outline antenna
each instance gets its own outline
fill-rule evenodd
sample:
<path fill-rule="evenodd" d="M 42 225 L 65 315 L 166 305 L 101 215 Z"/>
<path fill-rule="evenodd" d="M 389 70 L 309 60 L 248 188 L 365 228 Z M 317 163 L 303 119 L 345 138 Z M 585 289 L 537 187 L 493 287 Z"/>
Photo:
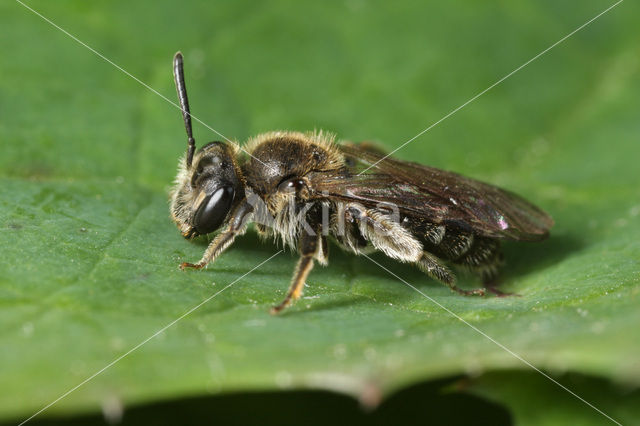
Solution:
<path fill-rule="evenodd" d="M 193 157 L 195 150 L 195 141 L 193 137 L 190 111 L 184 78 L 183 61 L 182 53 L 179 51 L 174 55 L 173 66 L 174 79 L 181 108 L 186 131 L 188 137 L 187 162 L 187 167 L 191 167 Z"/>

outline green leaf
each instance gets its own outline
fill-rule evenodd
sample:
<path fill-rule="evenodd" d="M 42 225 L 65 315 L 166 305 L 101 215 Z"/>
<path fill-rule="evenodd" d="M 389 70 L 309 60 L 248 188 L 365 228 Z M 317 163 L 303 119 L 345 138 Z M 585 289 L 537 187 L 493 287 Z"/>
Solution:
<path fill-rule="evenodd" d="M 640 418 L 640 393 L 637 388 L 612 384 L 604 380 L 573 374 L 563 375 L 560 381 L 586 401 L 580 400 L 536 372 L 501 371 L 490 373 L 468 383 L 461 383 L 460 389 L 482 396 L 496 403 L 505 403 L 511 408 L 512 420 L 515 424 L 541 426 L 567 424 L 588 426 L 619 422 L 626 425 L 637 425 Z M 588 405 L 584 402 L 593 405 L 592 409 L 585 409 Z M 601 410 L 609 419 L 596 411 Z"/>
<path fill-rule="evenodd" d="M 590 396 L 600 382 L 639 386 L 640 260 L 639 97 L 638 4 L 624 2 L 400 150 L 396 156 L 460 172 L 512 189 L 548 210 L 557 222 L 548 241 L 536 244 L 506 244 L 502 288 L 520 297 L 463 298 L 411 268 L 376 255 L 373 259 L 426 294 L 421 295 L 365 258 L 358 258 L 331 247 L 330 267 L 313 269 L 303 299 L 279 317 L 270 316 L 267 309 L 284 297 L 297 257 L 285 251 L 251 272 L 280 249 L 250 232 L 205 271 L 179 271 L 179 262 L 199 260 L 207 241 L 186 242 L 169 219 L 167 191 L 186 143 L 179 110 L 16 2 L 0 4 L 2 75 L 0 82 L 0 245 L 3 259 L 0 263 L 0 375 L 5 390 L 0 397 L 0 419 L 30 415 L 124 355 L 120 360 L 53 405 L 44 414 L 75 414 L 120 400 L 124 405 L 195 395 L 286 389 L 323 389 L 351 395 L 372 406 L 410 384 L 464 374 L 488 374 L 495 388 L 514 392 L 513 398 L 497 398 L 517 414 L 528 397 L 534 406 L 548 403 L 535 392 L 548 382 L 534 374 L 521 383 L 493 372 L 507 368 L 532 371 L 519 357 L 554 376 L 570 371 L 601 378 L 575 389 Z M 171 57 L 176 50 L 183 51 L 193 114 L 225 136 L 243 141 L 253 134 L 276 129 L 308 130 L 323 128 L 350 140 L 376 140 L 393 150 L 609 6 L 593 0 L 576 4 L 524 1 L 495 4 L 349 2 L 201 3 L 140 2 L 99 4 L 38 1 L 27 4 L 172 101 Z M 197 122 L 194 130 L 199 144 L 221 137 Z M 585 404 L 584 415 L 607 421 Z M 574 411 L 558 402 L 559 418 Z M 478 286 L 472 278 L 461 277 L 462 286 Z M 630 408 L 634 398 L 620 397 L 620 404 Z"/>

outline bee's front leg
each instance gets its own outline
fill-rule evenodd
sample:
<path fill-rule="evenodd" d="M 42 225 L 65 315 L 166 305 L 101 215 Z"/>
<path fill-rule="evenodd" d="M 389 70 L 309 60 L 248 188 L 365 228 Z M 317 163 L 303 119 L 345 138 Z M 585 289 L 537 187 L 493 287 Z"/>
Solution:
<path fill-rule="evenodd" d="M 224 250 L 230 246 L 238 235 L 242 235 L 245 232 L 253 211 L 253 207 L 245 200 L 236 208 L 228 222 L 226 229 L 216 236 L 207 248 L 200 261 L 194 264 L 186 262 L 180 263 L 180 269 L 190 268 L 199 269 L 203 268 L 209 263 L 214 261 Z"/>

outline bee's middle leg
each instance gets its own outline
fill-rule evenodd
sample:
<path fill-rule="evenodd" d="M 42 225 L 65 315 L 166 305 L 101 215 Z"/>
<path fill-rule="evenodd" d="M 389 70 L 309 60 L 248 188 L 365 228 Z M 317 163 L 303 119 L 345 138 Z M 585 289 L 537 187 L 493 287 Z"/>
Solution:
<path fill-rule="evenodd" d="M 321 244 L 326 244 L 325 238 L 320 235 L 310 235 L 303 231 L 299 243 L 301 256 L 296 267 L 290 287 L 284 300 L 279 304 L 271 308 L 270 313 L 275 314 L 279 313 L 300 297 L 307 278 L 314 265 L 314 258 L 321 247 Z"/>
<path fill-rule="evenodd" d="M 322 215 L 321 206 L 317 204 L 312 206 L 306 215 L 306 225 L 303 226 L 298 236 L 298 246 L 301 256 L 296 267 L 290 287 L 284 300 L 279 304 L 270 310 L 270 314 L 276 314 L 280 312 L 301 296 L 308 275 L 314 265 L 314 258 L 318 259 L 322 264 L 326 264 L 328 255 L 326 238 L 322 233 Z"/>

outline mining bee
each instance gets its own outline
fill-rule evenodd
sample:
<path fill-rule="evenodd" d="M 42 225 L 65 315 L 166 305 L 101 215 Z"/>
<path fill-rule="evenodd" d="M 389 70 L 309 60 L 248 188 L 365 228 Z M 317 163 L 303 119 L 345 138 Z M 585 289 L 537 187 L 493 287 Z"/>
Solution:
<path fill-rule="evenodd" d="M 553 221 L 549 215 L 514 193 L 447 171 L 386 157 L 384 153 L 369 143 L 336 143 L 333 136 L 324 132 L 305 133 L 282 131 L 262 134 L 250 139 L 243 149 L 232 142 L 210 142 L 196 150 L 183 71 L 183 57 L 179 51 L 173 61 L 174 77 L 188 139 L 188 150 L 179 163 L 179 169 L 171 195 L 171 215 L 184 237 L 189 239 L 219 231 L 197 263 L 181 263 L 180 268 L 202 268 L 217 258 L 253 221 L 260 236 L 272 236 L 298 252 L 300 256 L 287 296 L 270 311 L 277 314 L 301 296 L 304 284 L 315 260 L 326 266 L 328 258 L 327 238 L 331 237 L 344 250 L 358 254 L 377 250 L 394 259 L 414 264 L 422 271 L 462 294 L 483 295 L 485 289 L 463 290 L 455 285 L 455 276 L 444 261 L 467 268 L 488 285 L 493 281 L 502 262 L 500 240 L 537 241 L 546 238 Z"/>

